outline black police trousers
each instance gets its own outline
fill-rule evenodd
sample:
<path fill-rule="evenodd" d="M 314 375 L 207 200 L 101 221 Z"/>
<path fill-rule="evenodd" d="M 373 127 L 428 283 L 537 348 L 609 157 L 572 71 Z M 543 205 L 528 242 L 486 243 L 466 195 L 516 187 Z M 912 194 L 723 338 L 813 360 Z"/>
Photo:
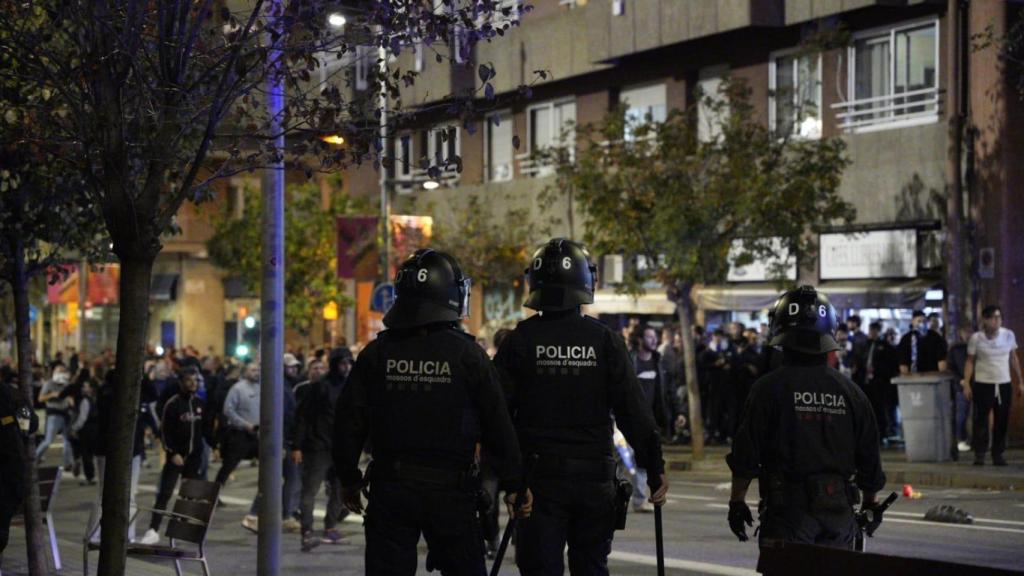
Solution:
<path fill-rule="evenodd" d="M 568 545 L 569 571 L 574 576 L 608 576 L 607 558 L 610 553 L 616 518 L 615 505 L 616 492 L 614 480 L 600 481 L 586 481 L 557 478 L 537 478 L 530 487 L 534 497 L 531 517 L 519 521 L 517 526 L 516 561 L 521 574 L 525 576 L 563 575 L 564 571 L 564 549 Z"/>
<path fill-rule="evenodd" d="M 475 496 L 471 490 L 442 487 L 408 481 L 372 481 L 364 526 L 366 538 L 366 573 L 376 576 L 412 576 L 417 571 L 417 544 L 422 533 L 428 545 L 428 562 L 444 576 L 486 576 L 482 538 L 476 515 Z"/>
<path fill-rule="evenodd" d="M 813 513 L 801 507 L 789 507 L 780 509 L 767 509 L 760 515 L 759 544 L 763 547 L 771 543 L 765 541 L 780 541 L 804 544 L 808 544 L 853 550 L 858 528 L 852 510 L 827 514 Z"/>

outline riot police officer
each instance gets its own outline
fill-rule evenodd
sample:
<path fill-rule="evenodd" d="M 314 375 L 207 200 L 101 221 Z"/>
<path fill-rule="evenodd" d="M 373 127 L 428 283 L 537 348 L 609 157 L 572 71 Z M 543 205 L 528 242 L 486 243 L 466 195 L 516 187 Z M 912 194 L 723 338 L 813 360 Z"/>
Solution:
<path fill-rule="evenodd" d="M 500 463 L 499 477 L 507 490 L 518 491 L 522 476 L 519 448 L 497 374 L 488 357 L 471 336 L 457 329 L 468 308 L 470 284 L 454 258 L 440 251 L 420 249 L 400 266 L 395 279 L 396 301 L 383 319 L 386 329 L 360 353 L 337 405 L 333 446 L 335 468 L 343 487 L 343 501 L 352 512 L 362 513 L 360 490 L 368 480 L 369 498 L 365 522 L 367 575 L 413 575 L 417 569 L 417 543 L 422 533 L 429 548 L 428 562 L 445 575 L 479 575 L 485 572 L 483 541 L 476 517 L 476 480 L 471 472 L 477 441 Z M 373 460 L 365 479 L 357 466 L 365 441 L 371 441 Z"/>
<path fill-rule="evenodd" d="M 839 348 L 834 336 L 837 325 L 835 313 L 827 298 L 809 285 L 782 294 L 771 311 L 770 345 L 782 348 L 783 366 L 756 381 L 750 393 L 727 461 L 733 474 L 728 517 L 730 528 L 741 541 L 747 540 L 745 526 L 752 526 L 753 519 L 745 498 L 751 480 L 758 477 L 760 489 L 760 543 L 762 548 L 774 540 L 852 549 L 858 529 L 852 507 L 863 494 L 863 509 L 877 510 L 876 494 L 886 483 L 881 466 L 877 430 L 871 405 L 863 391 L 844 375 L 827 365 L 827 354 Z M 874 515 L 872 531 L 881 521 L 881 511 Z"/>
<path fill-rule="evenodd" d="M 8 542 L 11 521 L 21 506 L 28 491 L 26 465 L 28 455 L 26 450 L 25 439 L 36 431 L 37 423 L 35 416 L 27 406 L 19 406 L 15 389 L 5 381 L 0 381 L 0 468 L 3 472 L 0 476 L 0 559 Z"/>
<path fill-rule="evenodd" d="M 511 410 L 531 479 L 526 501 L 532 512 L 517 525 L 516 563 L 524 576 L 562 574 L 564 549 L 568 543 L 569 568 L 572 575 L 608 575 L 607 559 L 617 521 L 617 508 L 623 513 L 630 490 L 618 495 L 612 444 L 613 419 L 635 450 L 639 466 L 647 469 L 652 504 L 663 505 L 668 490 L 658 431 L 621 337 L 596 319 L 582 315 L 580 306 L 593 302 L 596 269 L 584 247 L 570 240 L 554 239 L 536 251 L 526 272 L 530 293 L 524 305 L 540 312 L 517 326 L 504 340 L 494 360 L 502 373 Z"/>

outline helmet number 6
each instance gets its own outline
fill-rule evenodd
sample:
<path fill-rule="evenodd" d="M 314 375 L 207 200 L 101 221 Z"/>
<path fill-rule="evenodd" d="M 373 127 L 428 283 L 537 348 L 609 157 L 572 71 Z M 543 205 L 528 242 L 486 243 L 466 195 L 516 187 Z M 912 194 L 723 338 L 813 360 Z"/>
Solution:
<path fill-rule="evenodd" d="M 827 315 L 827 309 L 825 305 L 820 305 L 819 308 L 819 316 L 822 317 L 826 317 Z"/>
<path fill-rule="evenodd" d="M 422 283 L 422 282 L 426 282 L 428 278 L 428 270 L 424 268 L 423 269 L 419 269 L 417 276 L 417 280 Z"/>
<path fill-rule="evenodd" d="M 562 261 L 562 265 L 563 269 L 568 270 L 572 268 L 572 261 L 570 257 L 566 256 L 567 257 L 564 257 Z"/>

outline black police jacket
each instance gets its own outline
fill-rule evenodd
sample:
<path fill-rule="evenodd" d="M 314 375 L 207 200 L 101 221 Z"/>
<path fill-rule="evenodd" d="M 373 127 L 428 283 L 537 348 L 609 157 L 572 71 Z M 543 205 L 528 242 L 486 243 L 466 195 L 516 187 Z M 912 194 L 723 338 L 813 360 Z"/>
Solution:
<path fill-rule="evenodd" d="M 336 405 L 344 388 L 346 380 L 328 375 L 316 381 L 297 387 L 297 398 L 301 397 L 296 412 L 294 431 L 291 443 L 293 448 L 305 452 L 330 452 L 335 428 L 335 415 Z"/>
<path fill-rule="evenodd" d="M 25 472 L 26 453 L 16 414 L 17 409 L 16 392 L 8 383 L 0 383 L 0 471 L 0 501 L 7 506 L 17 505 L 25 495 L 27 491 L 27 480 Z"/>
<path fill-rule="evenodd" d="M 583 459 L 609 459 L 613 457 L 613 419 L 635 451 L 638 464 L 649 471 L 649 481 L 657 487 L 664 469 L 660 441 L 651 406 L 647 403 L 622 338 L 598 320 L 572 311 L 556 313 L 547 312 L 522 321 L 502 344 L 494 361 L 502 374 L 514 421 L 524 453 Z"/>
<path fill-rule="evenodd" d="M 879 444 L 873 410 L 864 392 L 847 377 L 825 364 L 825 356 L 812 360 L 796 361 L 788 357 L 784 365 L 756 381 L 748 397 L 727 461 L 734 476 L 751 479 L 763 477 L 766 473 L 781 473 L 789 483 L 801 483 L 811 475 L 827 473 L 849 478 L 854 477 L 859 488 L 866 492 L 878 492 L 885 485 L 885 476 L 881 468 Z"/>
<path fill-rule="evenodd" d="M 193 454 L 198 454 L 202 451 L 203 432 L 208 429 L 203 425 L 205 415 L 205 403 L 194 394 L 187 394 L 180 391 L 168 399 L 164 406 L 161 421 L 162 442 L 167 453 L 172 456 L 176 454 L 186 458 Z"/>
<path fill-rule="evenodd" d="M 488 357 L 471 336 L 457 330 L 448 322 L 400 331 L 384 331 L 360 353 L 336 407 L 333 461 L 340 480 L 346 486 L 359 485 L 361 478 L 358 462 L 367 437 L 372 445 L 374 461 L 386 465 L 403 464 L 454 471 L 468 471 L 474 460 L 476 443 L 480 441 L 499 464 L 499 477 L 507 491 L 518 490 L 521 483 L 521 455 L 496 372 Z"/>

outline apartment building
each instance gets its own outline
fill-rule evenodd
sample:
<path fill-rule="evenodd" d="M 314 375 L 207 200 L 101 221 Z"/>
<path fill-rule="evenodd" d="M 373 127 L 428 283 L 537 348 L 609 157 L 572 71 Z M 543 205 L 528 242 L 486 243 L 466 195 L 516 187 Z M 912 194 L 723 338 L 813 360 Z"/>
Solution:
<path fill-rule="evenodd" d="M 1022 234 L 1011 225 L 1024 216 L 1021 163 L 1012 161 L 1023 140 L 1013 137 L 1022 120 L 1020 96 L 995 47 L 977 48 L 969 38 L 988 30 L 1001 35 L 1019 16 L 1019 6 L 1003 0 L 531 0 L 532 11 L 516 16 L 521 23 L 495 42 L 476 45 L 471 63 L 493 63 L 496 107 L 474 123 L 424 113 L 416 126 L 402 127 L 392 140 L 397 169 L 386 178 L 394 214 L 432 214 L 440 227 L 473 194 L 495 206 L 531 206 L 537 220 L 559 213 L 554 233 L 582 237 L 580 210 L 564 202 L 541 214 L 537 199 L 553 182 L 552 169 L 530 157 L 539 148 L 563 145 L 564 126 L 597 122 L 614 106 L 625 102 L 631 114 L 663 119 L 669 110 L 695 106 L 698 93 L 713 93 L 727 77 L 747 83 L 758 118 L 779 132 L 802 138 L 842 137 L 852 163 L 843 176 L 841 194 L 858 209 L 856 227 L 822 233 L 818 260 L 799 262 L 791 277 L 823 287 L 840 310 L 904 326 L 912 309 L 947 307 L 1002 302 L 1008 325 L 1024 331 Z M 758 323 L 778 290 L 760 268 L 733 271 L 724 285 L 702 287 L 696 296 L 704 324 L 734 320 Z M 402 95 L 403 105 L 427 105 L 479 78 L 434 60 L 432 53 L 451 54 L 447 47 L 434 45 L 406 51 L 392 64 L 422 74 Z M 616 276 L 636 262 L 628 255 L 602 255 L 602 284 L 592 314 L 671 315 L 675 308 L 657 289 L 636 301 L 613 293 Z M 501 287 L 477 301 L 474 327 L 509 322 L 519 313 L 513 288 Z M 461 157 L 462 171 L 446 170 L 437 189 L 424 191 L 416 166 L 423 156 L 436 163 L 454 155 Z M 379 195 L 379 174 L 367 165 L 348 172 L 352 194 Z M 971 127 L 960 151 L 950 125 L 962 113 Z M 701 136 L 713 137 L 714 121 L 698 106 Z M 832 40 L 813 54 L 804 47 L 824 36 Z M 513 98 L 522 84 L 532 84 L 531 97 Z M 962 255 L 962 267 L 947 266 L 953 253 Z M 375 89 L 365 82 L 356 88 Z"/>

